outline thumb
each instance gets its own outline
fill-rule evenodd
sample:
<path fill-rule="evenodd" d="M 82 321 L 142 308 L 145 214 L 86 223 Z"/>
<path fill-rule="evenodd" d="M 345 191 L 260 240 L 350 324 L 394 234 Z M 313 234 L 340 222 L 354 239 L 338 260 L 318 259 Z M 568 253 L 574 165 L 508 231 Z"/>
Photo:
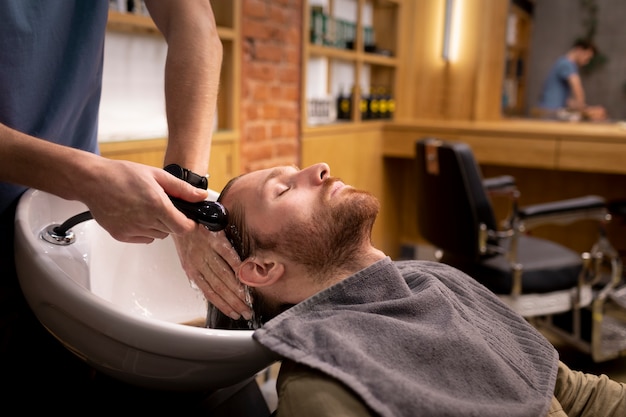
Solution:
<path fill-rule="evenodd" d="M 178 180 L 183 183 L 183 186 L 180 195 L 174 196 L 190 202 L 198 202 L 204 200 L 208 198 L 208 191 L 194 186 L 184 181 Z"/>

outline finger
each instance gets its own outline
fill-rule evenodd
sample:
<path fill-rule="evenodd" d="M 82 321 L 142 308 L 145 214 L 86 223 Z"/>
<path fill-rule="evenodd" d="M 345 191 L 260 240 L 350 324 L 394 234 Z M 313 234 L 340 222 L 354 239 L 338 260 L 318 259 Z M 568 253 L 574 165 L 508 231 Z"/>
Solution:
<path fill-rule="evenodd" d="M 127 243 L 140 244 L 149 244 L 153 242 L 154 240 L 153 238 L 142 236 L 133 236 L 135 237 L 131 237 L 123 239 L 119 239 L 115 237 L 114 238 L 119 241 Z"/>
<path fill-rule="evenodd" d="M 207 298 L 212 298 L 219 303 L 223 302 L 245 317 L 247 317 L 251 312 L 250 306 L 246 302 L 246 298 L 244 288 L 228 265 L 222 261 L 222 264 L 226 266 L 218 269 L 216 265 L 218 260 L 214 260 L 214 264 L 209 264 L 207 272 L 203 275 L 205 280 L 216 295 L 211 293 L 207 294 Z"/>
<path fill-rule="evenodd" d="M 241 285 L 230 265 L 219 253 L 215 252 L 212 256 L 210 255 L 210 259 L 205 259 L 205 264 L 209 273 L 204 275 L 214 276 L 216 284 L 219 286 L 223 285 L 232 292 L 236 292 L 240 289 Z"/>
<path fill-rule="evenodd" d="M 220 291 L 210 291 L 206 296 L 207 300 L 213 304 L 219 311 L 236 320 L 240 319 L 242 317 L 247 320 L 252 319 L 252 311 L 250 307 L 239 299 L 239 297 L 230 297 L 228 292 Z M 239 292 L 244 293 L 243 286 Z"/>
<path fill-rule="evenodd" d="M 241 264 L 242 263 L 238 253 L 235 250 L 223 231 L 217 232 L 210 232 L 212 240 L 215 244 L 214 250 L 228 263 L 233 271 L 238 269 Z"/>
<path fill-rule="evenodd" d="M 179 235 L 191 232 L 197 228 L 197 223 L 187 217 L 173 205 L 169 198 L 165 197 L 165 209 L 163 215 L 160 219 L 160 221 L 167 232 L 174 234 Z"/>
<path fill-rule="evenodd" d="M 239 320 L 242 316 L 247 319 L 251 319 L 251 311 L 249 314 L 245 309 L 249 310 L 248 306 L 241 307 L 239 298 L 235 297 L 229 296 L 230 291 L 226 291 L 217 287 L 214 287 L 204 276 L 200 275 L 194 281 L 203 293 L 208 302 L 214 305 L 222 313 L 235 320 Z M 234 305 L 230 303 L 234 301 Z M 241 290 L 243 293 L 243 286 Z M 231 302 L 227 301 L 229 298 Z"/>
<path fill-rule="evenodd" d="M 158 183 L 168 195 L 192 202 L 202 201 L 208 197 L 208 191 L 193 186 L 187 182 L 173 176 L 165 171 L 158 173 L 156 177 Z"/>
<path fill-rule="evenodd" d="M 160 240 L 164 239 L 169 236 L 169 233 L 160 230 L 154 229 L 152 230 L 151 236 L 155 239 L 160 239 Z"/>

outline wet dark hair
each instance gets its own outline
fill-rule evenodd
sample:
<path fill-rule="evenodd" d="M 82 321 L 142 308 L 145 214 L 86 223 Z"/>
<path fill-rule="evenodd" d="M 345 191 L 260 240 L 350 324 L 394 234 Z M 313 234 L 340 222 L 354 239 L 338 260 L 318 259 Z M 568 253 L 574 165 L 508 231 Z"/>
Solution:
<path fill-rule="evenodd" d="M 579 38 L 573 43 L 572 47 L 574 48 L 578 48 L 586 50 L 592 50 L 594 57 L 597 53 L 597 48 L 594 43 L 590 40 L 589 39 Z"/>
<path fill-rule="evenodd" d="M 244 213 L 243 206 L 236 201 L 233 201 L 233 204 L 228 209 L 228 216 L 227 225 L 224 230 L 226 236 L 242 261 L 250 255 L 250 247 L 249 243 L 243 244 L 248 240 L 244 240 L 244 235 L 243 231 L 245 230 Z M 240 175 L 229 180 L 220 193 L 217 201 L 222 203 L 228 194 L 233 185 L 242 176 Z"/>
<path fill-rule="evenodd" d="M 270 250 L 275 249 L 278 245 L 278 241 L 276 237 L 272 236 L 264 236 L 263 239 L 247 227 L 245 219 L 245 211 L 243 205 L 235 199 L 228 206 L 228 215 L 227 224 L 224 230 L 226 236 L 242 261 L 251 256 L 255 250 L 261 249 Z M 232 187 L 245 173 L 231 179 L 222 190 L 217 200 L 222 203 L 229 193 Z"/>

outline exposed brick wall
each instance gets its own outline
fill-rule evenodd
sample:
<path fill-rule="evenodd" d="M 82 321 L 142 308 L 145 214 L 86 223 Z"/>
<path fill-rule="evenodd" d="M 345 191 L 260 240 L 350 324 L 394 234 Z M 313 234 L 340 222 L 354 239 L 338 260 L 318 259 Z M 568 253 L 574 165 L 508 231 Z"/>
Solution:
<path fill-rule="evenodd" d="M 242 0 L 242 91 L 240 120 L 241 124 L 241 168 L 243 172 L 270 167 L 279 164 L 299 164 L 301 71 L 301 43 L 302 0 Z"/>

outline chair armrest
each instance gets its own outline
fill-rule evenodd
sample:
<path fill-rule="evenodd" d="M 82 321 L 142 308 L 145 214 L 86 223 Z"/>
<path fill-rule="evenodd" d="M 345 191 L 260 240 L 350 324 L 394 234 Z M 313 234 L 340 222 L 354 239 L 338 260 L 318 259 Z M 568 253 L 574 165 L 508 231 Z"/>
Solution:
<path fill-rule="evenodd" d="M 530 205 L 518 208 L 517 213 L 517 220 L 522 223 L 526 229 L 528 229 L 545 224 L 567 224 L 582 220 L 597 220 L 602 222 L 610 220 L 610 215 L 608 211 L 606 201 L 603 197 L 591 195 L 581 197 L 538 204 Z"/>
<path fill-rule="evenodd" d="M 515 186 L 515 180 L 513 176 L 506 175 L 495 177 L 483 179 L 483 184 L 488 193 L 492 191 L 506 188 Z"/>
<path fill-rule="evenodd" d="M 487 194 L 491 198 L 496 197 L 500 198 L 502 197 L 507 198 L 510 202 L 509 212 L 502 222 L 500 227 L 505 230 L 510 229 L 516 214 L 520 193 L 516 186 L 515 177 L 508 175 L 501 175 L 503 176 L 492 177 L 481 180 Z"/>

